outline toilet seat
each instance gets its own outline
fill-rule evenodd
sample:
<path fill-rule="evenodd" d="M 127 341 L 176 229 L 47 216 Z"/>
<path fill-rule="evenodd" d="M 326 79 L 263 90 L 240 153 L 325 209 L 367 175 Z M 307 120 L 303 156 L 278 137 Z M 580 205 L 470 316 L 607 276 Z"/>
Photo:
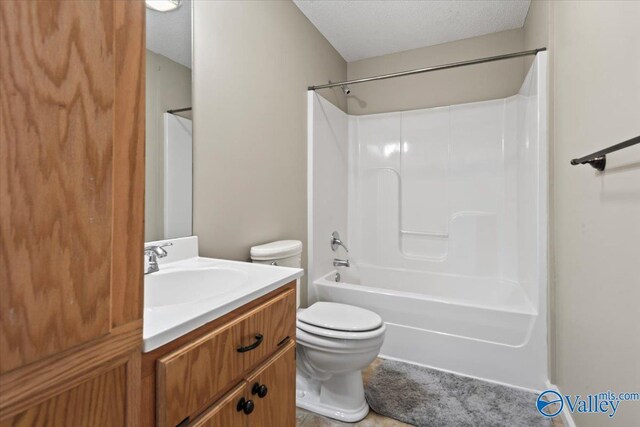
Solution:
<path fill-rule="evenodd" d="M 297 328 L 310 334 L 329 338 L 347 340 L 362 340 L 374 338 L 384 333 L 385 328 L 381 317 L 375 313 L 361 308 L 344 304 L 328 302 L 317 302 L 305 310 L 299 310 L 296 324 Z"/>
<path fill-rule="evenodd" d="M 303 322 L 297 321 L 296 325 L 298 329 L 312 335 L 329 338 L 343 340 L 366 340 L 377 337 L 385 333 L 385 329 L 384 324 L 375 330 L 362 332 L 353 332 L 339 331 L 317 327 L 315 326 L 309 325 Z"/>

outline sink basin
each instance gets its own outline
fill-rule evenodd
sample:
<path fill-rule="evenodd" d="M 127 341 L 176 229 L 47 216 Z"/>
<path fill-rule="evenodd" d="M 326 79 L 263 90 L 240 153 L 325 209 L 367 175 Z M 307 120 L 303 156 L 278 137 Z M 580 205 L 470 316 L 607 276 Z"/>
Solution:
<path fill-rule="evenodd" d="M 167 250 L 168 256 L 158 259 L 159 271 L 144 275 L 143 353 L 150 352 L 226 314 L 303 276 L 303 269 L 209 258 L 199 256 L 196 235 L 167 241 L 147 242 L 144 246 L 159 245 L 169 242 L 174 244 Z"/>
<path fill-rule="evenodd" d="M 181 269 L 155 273 L 146 278 L 145 293 L 145 307 L 152 308 L 181 305 L 225 295 L 238 290 L 242 285 L 248 281 L 249 276 L 247 272 L 229 268 L 211 267 L 198 269 Z"/>

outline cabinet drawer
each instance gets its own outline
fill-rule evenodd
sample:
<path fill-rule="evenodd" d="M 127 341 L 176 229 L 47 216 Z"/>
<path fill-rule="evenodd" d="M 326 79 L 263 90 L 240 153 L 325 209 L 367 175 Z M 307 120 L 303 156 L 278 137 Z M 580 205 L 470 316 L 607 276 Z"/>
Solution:
<path fill-rule="evenodd" d="M 288 290 L 218 329 L 211 332 L 158 360 L 157 369 L 157 421 L 159 426 L 166 427 L 175 426 L 187 417 L 195 415 L 239 381 L 244 373 L 256 367 L 259 362 L 273 353 L 287 341 L 287 337 L 293 338 L 295 333 L 295 290 Z"/>

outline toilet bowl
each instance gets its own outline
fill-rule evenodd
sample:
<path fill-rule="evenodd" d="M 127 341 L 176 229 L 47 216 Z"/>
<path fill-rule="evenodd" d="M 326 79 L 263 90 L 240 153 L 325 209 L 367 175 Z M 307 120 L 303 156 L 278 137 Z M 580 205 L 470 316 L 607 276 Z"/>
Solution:
<path fill-rule="evenodd" d="M 370 311 L 350 305 L 327 302 L 317 302 L 308 308 L 298 310 L 296 336 L 297 345 L 296 406 L 332 418 L 346 422 L 355 422 L 364 418 L 370 411 L 365 399 L 361 370 L 367 367 L 377 357 L 384 340 L 385 326 L 380 316 Z M 253 262 L 290 267 L 300 267 L 301 262 L 302 242 L 294 240 L 283 240 L 252 247 L 250 253 Z"/>
<path fill-rule="evenodd" d="M 355 422 L 364 418 L 370 411 L 365 399 L 361 370 L 367 367 L 378 355 L 384 339 L 385 327 L 380 316 L 370 311 L 349 305 L 326 302 L 317 302 L 308 308 L 298 311 L 297 328 L 297 367 L 296 386 L 297 392 L 296 403 L 298 407 L 329 417 L 346 422 Z"/>

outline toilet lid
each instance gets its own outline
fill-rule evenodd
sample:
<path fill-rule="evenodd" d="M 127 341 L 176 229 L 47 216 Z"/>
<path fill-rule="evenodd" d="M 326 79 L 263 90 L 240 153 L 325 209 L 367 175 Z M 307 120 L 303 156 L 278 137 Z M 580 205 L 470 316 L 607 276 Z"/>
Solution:
<path fill-rule="evenodd" d="M 317 327 L 339 331 L 356 332 L 370 331 L 378 328 L 383 324 L 382 319 L 378 314 L 362 308 L 344 304 L 328 302 L 317 302 L 298 314 L 298 321 Z"/>

